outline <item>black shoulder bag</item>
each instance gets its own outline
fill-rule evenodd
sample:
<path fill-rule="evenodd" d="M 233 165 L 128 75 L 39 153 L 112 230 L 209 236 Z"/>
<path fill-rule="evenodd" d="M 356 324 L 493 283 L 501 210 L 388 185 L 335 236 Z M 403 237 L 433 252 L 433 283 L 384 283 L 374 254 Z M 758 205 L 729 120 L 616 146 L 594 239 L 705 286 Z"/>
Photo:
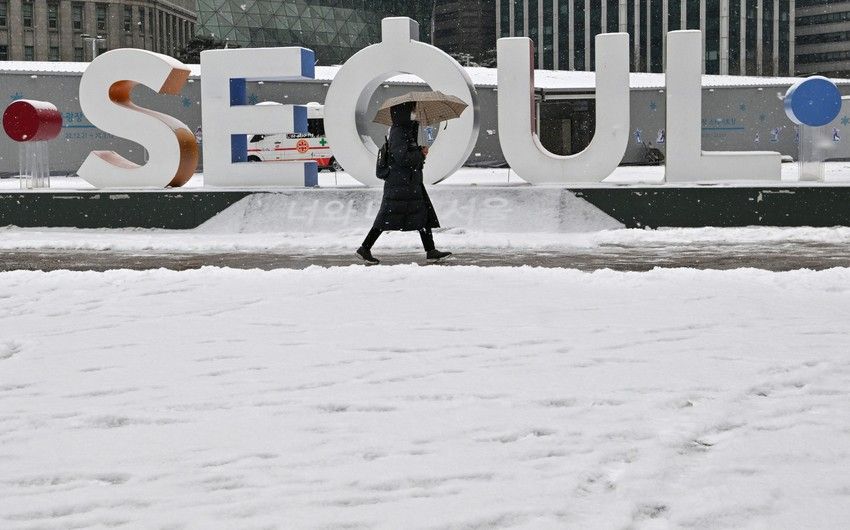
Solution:
<path fill-rule="evenodd" d="M 376 165 L 376 177 L 381 180 L 385 180 L 389 177 L 390 171 L 390 159 L 391 157 L 389 148 L 388 137 L 385 136 L 385 141 L 383 145 L 379 150 Z"/>

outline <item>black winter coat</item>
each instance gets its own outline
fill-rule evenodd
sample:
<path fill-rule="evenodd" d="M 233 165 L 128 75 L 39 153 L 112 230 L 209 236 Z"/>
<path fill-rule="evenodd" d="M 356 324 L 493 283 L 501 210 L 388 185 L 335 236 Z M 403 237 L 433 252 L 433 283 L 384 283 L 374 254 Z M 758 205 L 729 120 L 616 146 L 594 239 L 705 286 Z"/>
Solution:
<path fill-rule="evenodd" d="M 393 230 L 412 231 L 427 228 L 436 228 L 440 226 L 437 216 L 424 186 L 422 172 L 425 158 L 418 144 L 418 122 L 411 121 L 410 116 L 414 104 L 395 105 L 391 110 L 393 122 L 389 135 L 390 167 L 389 175 L 384 184 L 382 203 L 373 227 L 383 231 Z"/>

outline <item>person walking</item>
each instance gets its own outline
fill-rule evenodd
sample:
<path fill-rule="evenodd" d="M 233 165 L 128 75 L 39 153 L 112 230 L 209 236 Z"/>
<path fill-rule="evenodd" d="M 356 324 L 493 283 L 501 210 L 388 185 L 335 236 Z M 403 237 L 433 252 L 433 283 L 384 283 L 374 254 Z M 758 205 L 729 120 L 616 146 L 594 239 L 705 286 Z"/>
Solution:
<path fill-rule="evenodd" d="M 418 146 L 418 133 L 419 125 L 415 112 L 416 102 L 407 102 L 390 107 L 392 122 L 388 140 L 389 148 L 389 174 L 384 183 L 382 203 L 372 228 L 356 252 L 359 257 L 370 264 L 377 264 L 381 262 L 371 254 L 371 250 L 376 241 L 384 231 L 418 231 L 428 260 L 435 261 L 448 257 L 452 253 L 436 250 L 432 230 L 441 226 L 423 183 L 423 167 L 428 154 L 428 146 Z"/>

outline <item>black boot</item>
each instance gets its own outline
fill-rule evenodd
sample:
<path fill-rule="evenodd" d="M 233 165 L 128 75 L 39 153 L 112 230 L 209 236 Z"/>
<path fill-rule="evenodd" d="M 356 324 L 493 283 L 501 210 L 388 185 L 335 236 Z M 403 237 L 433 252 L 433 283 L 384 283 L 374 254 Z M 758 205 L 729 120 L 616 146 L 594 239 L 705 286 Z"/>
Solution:
<path fill-rule="evenodd" d="M 356 252 L 359 257 L 371 265 L 375 265 L 380 263 L 380 261 L 372 255 L 370 249 L 361 246 Z"/>
<path fill-rule="evenodd" d="M 450 256 L 453 254 L 451 252 L 447 252 L 434 249 L 435 250 L 430 250 L 426 252 L 426 257 L 428 261 L 437 261 Z"/>

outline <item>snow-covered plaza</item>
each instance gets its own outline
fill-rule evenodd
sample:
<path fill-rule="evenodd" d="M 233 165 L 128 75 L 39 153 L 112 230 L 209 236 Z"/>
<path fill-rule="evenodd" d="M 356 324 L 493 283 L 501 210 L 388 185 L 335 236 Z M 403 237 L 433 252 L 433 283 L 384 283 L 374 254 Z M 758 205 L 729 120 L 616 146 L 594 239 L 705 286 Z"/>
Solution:
<path fill-rule="evenodd" d="M 192 271 L 6 272 L 0 280 L 0 528 L 126 527 L 131 528 L 667 528 L 838 528 L 850 525 L 850 357 L 848 269 L 773 273 L 758 270 L 706 271 L 675 269 L 636 273 L 523 268 L 427 267 L 413 266 L 367 268 L 360 266 L 263 272 L 208 268 Z"/>
<path fill-rule="evenodd" d="M 0 147 L 0 530 L 133 529 L 418 529 L 427 530 L 554 529 L 850 529 L 850 33 L 850 0 L 667 2 L 307 0 L 38 1 L 0 1 L 0 74 L 7 96 Z"/>

